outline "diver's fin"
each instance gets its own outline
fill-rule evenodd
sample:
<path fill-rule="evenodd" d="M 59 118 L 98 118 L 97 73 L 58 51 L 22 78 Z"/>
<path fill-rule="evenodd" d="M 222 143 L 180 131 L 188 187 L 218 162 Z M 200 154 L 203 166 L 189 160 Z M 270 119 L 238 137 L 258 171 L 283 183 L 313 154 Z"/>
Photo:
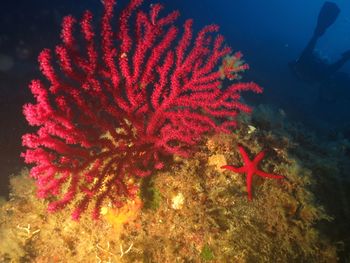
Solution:
<path fill-rule="evenodd" d="M 334 23 L 340 12 L 340 10 L 338 6 L 334 3 L 330 2 L 326 1 L 328 2 L 325 2 L 320 11 L 318 17 L 317 25 L 315 29 L 315 33 L 318 37 L 323 35 L 328 27 Z"/>

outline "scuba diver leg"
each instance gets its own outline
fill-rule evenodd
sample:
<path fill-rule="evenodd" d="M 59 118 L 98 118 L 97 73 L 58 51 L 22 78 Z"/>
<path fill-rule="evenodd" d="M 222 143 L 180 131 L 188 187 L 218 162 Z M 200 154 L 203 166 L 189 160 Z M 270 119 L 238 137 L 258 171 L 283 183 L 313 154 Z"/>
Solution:
<path fill-rule="evenodd" d="M 332 64 L 328 66 L 327 73 L 329 75 L 331 75 L 338 71 L 346 62 L 350 60 L 350 50 L 344 52 L 339 60 Z"/>

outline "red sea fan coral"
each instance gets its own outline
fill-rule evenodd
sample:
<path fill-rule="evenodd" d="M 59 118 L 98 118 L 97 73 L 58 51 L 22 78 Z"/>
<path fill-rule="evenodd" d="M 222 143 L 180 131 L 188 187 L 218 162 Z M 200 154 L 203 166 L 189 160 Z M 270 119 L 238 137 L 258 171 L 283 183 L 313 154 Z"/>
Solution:
<path fill-rule="evenodd" d="M 76 38 L 74 32 L 78 23 L 73 16 L 64 17 L 61 35 L 62 43 L 55 48 L 55 55 L 48 49 L 43 50 L 39 56 L 40 69 L 49 82 L 33 80 L 30 87 L 37 104 L 25 104 L 24 114 L 30 125 L 39 127 L 36 133 L 23 135 L 23 145 L 28 148 L 23 155 L 26 163 L 34 164 L 29 174 L 37 181 L 38 196 L 51 199 L 48 209 L 52 212 L 71 204 L 75 206 L 72 216 L 76 220 L 92 204 L 94 218 L 98 218 L 101 206 L 108 201 L 117 204 L 137 193 L 137 178 L 150 175 L 152 170 L 163 168 L 162 156 L 176 154 L 187 157 L 191 147 L 197 144 L 203 134 L 210 132 L 230 132 L 236 125 L 235 117 L 239 111 L 249 112 L 250 108 L 239 101 L 241 91 L 262 92 L 261 88 L 254 83 L 235 83 L 222 88 L 222 72 L 218 68 L 224 57 L 230 55 L 231 49 L 224 45 L 223 36 L 214 34 L 219 30 L 215 24 L 203 28 L 193 41 L 191 19 L 184 23 L 182 35 L 174 24 L 179 14 L 177 10 L 163 17 L 158 16 L 163 6 L 158 4 L 152 5 L 148 13 L 139 8 L 143 0 L 131 0 L 117 18 L 113 20 L 114 0 L 103 0 L 104 12 L 101 22 L 100 35 L 95 35 L 92 12 L 86 11 L 80 22 L 81 37 Z M 114 32 L 111 25 L 115 20 L 119 23 Z"/>

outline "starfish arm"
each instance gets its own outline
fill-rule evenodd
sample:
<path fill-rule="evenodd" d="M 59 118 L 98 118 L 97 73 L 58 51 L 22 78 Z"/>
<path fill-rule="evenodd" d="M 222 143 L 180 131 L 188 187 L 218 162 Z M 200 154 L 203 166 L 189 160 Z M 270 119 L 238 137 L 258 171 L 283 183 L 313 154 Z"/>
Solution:
<path fill-rule="evenodd" d="M 259 176 L 267 178 L 279 179 L 283 179 L 285 177 L 280 175 L 268 173 L 258 170 L 257 169 L 256 174 Z"/>
<path fill-rule="evenodd" d="M 254 164 L 256 165 L 263 159 L 265 155 L 265 151 L 260 151 L 262 152 L 259 152 L 256 156 L 253 161 Z"/>
<path fill-rule="evenodd" d="M 238 146 L 239 150 L 243 160 L 244 164 L 246 165 L 250 163 L 251 163 L 251 161 L 247 153 L 243 147 L 242 146 Z"/>
<path fill-rule="evenodd" d="M 226 169 L 232 171 L 236 173 L 243 173 L 245 172 L 243 168 L 245 167 L 236 167 L 229 165 L 224 165 L 226 166 L 221 166 L 222 169 Z"/>

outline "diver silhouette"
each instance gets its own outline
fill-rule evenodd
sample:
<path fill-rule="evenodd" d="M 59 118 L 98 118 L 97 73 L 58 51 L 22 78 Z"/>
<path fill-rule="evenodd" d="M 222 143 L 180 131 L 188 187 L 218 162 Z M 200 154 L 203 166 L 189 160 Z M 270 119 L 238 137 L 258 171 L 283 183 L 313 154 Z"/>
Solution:
<path fill-rule="evenodd" d="M 334 3 L 326 1 L 323 5 L 319 13 L 316 27 L 312 36 L 312 37 L 302 52 L 300 56 L 296 61 L 289 63 L 290 68 L 298 78 L 308 83 L 319 85 L 319 93 L 322 100 L 324 90 L 329 88 L 335 77 L 340 76 L 340 74 L 335 74 L 350 58 L 350 50 L 345 51 L 339 60 L 331 64 L 318 56 L 314 51 L 318 39 L 324 35 L 326 31 L 336 20 L 340 12 L 339 7 Z M 343 79 L 341 82 L 345 81 L 342 74 Z"/>

